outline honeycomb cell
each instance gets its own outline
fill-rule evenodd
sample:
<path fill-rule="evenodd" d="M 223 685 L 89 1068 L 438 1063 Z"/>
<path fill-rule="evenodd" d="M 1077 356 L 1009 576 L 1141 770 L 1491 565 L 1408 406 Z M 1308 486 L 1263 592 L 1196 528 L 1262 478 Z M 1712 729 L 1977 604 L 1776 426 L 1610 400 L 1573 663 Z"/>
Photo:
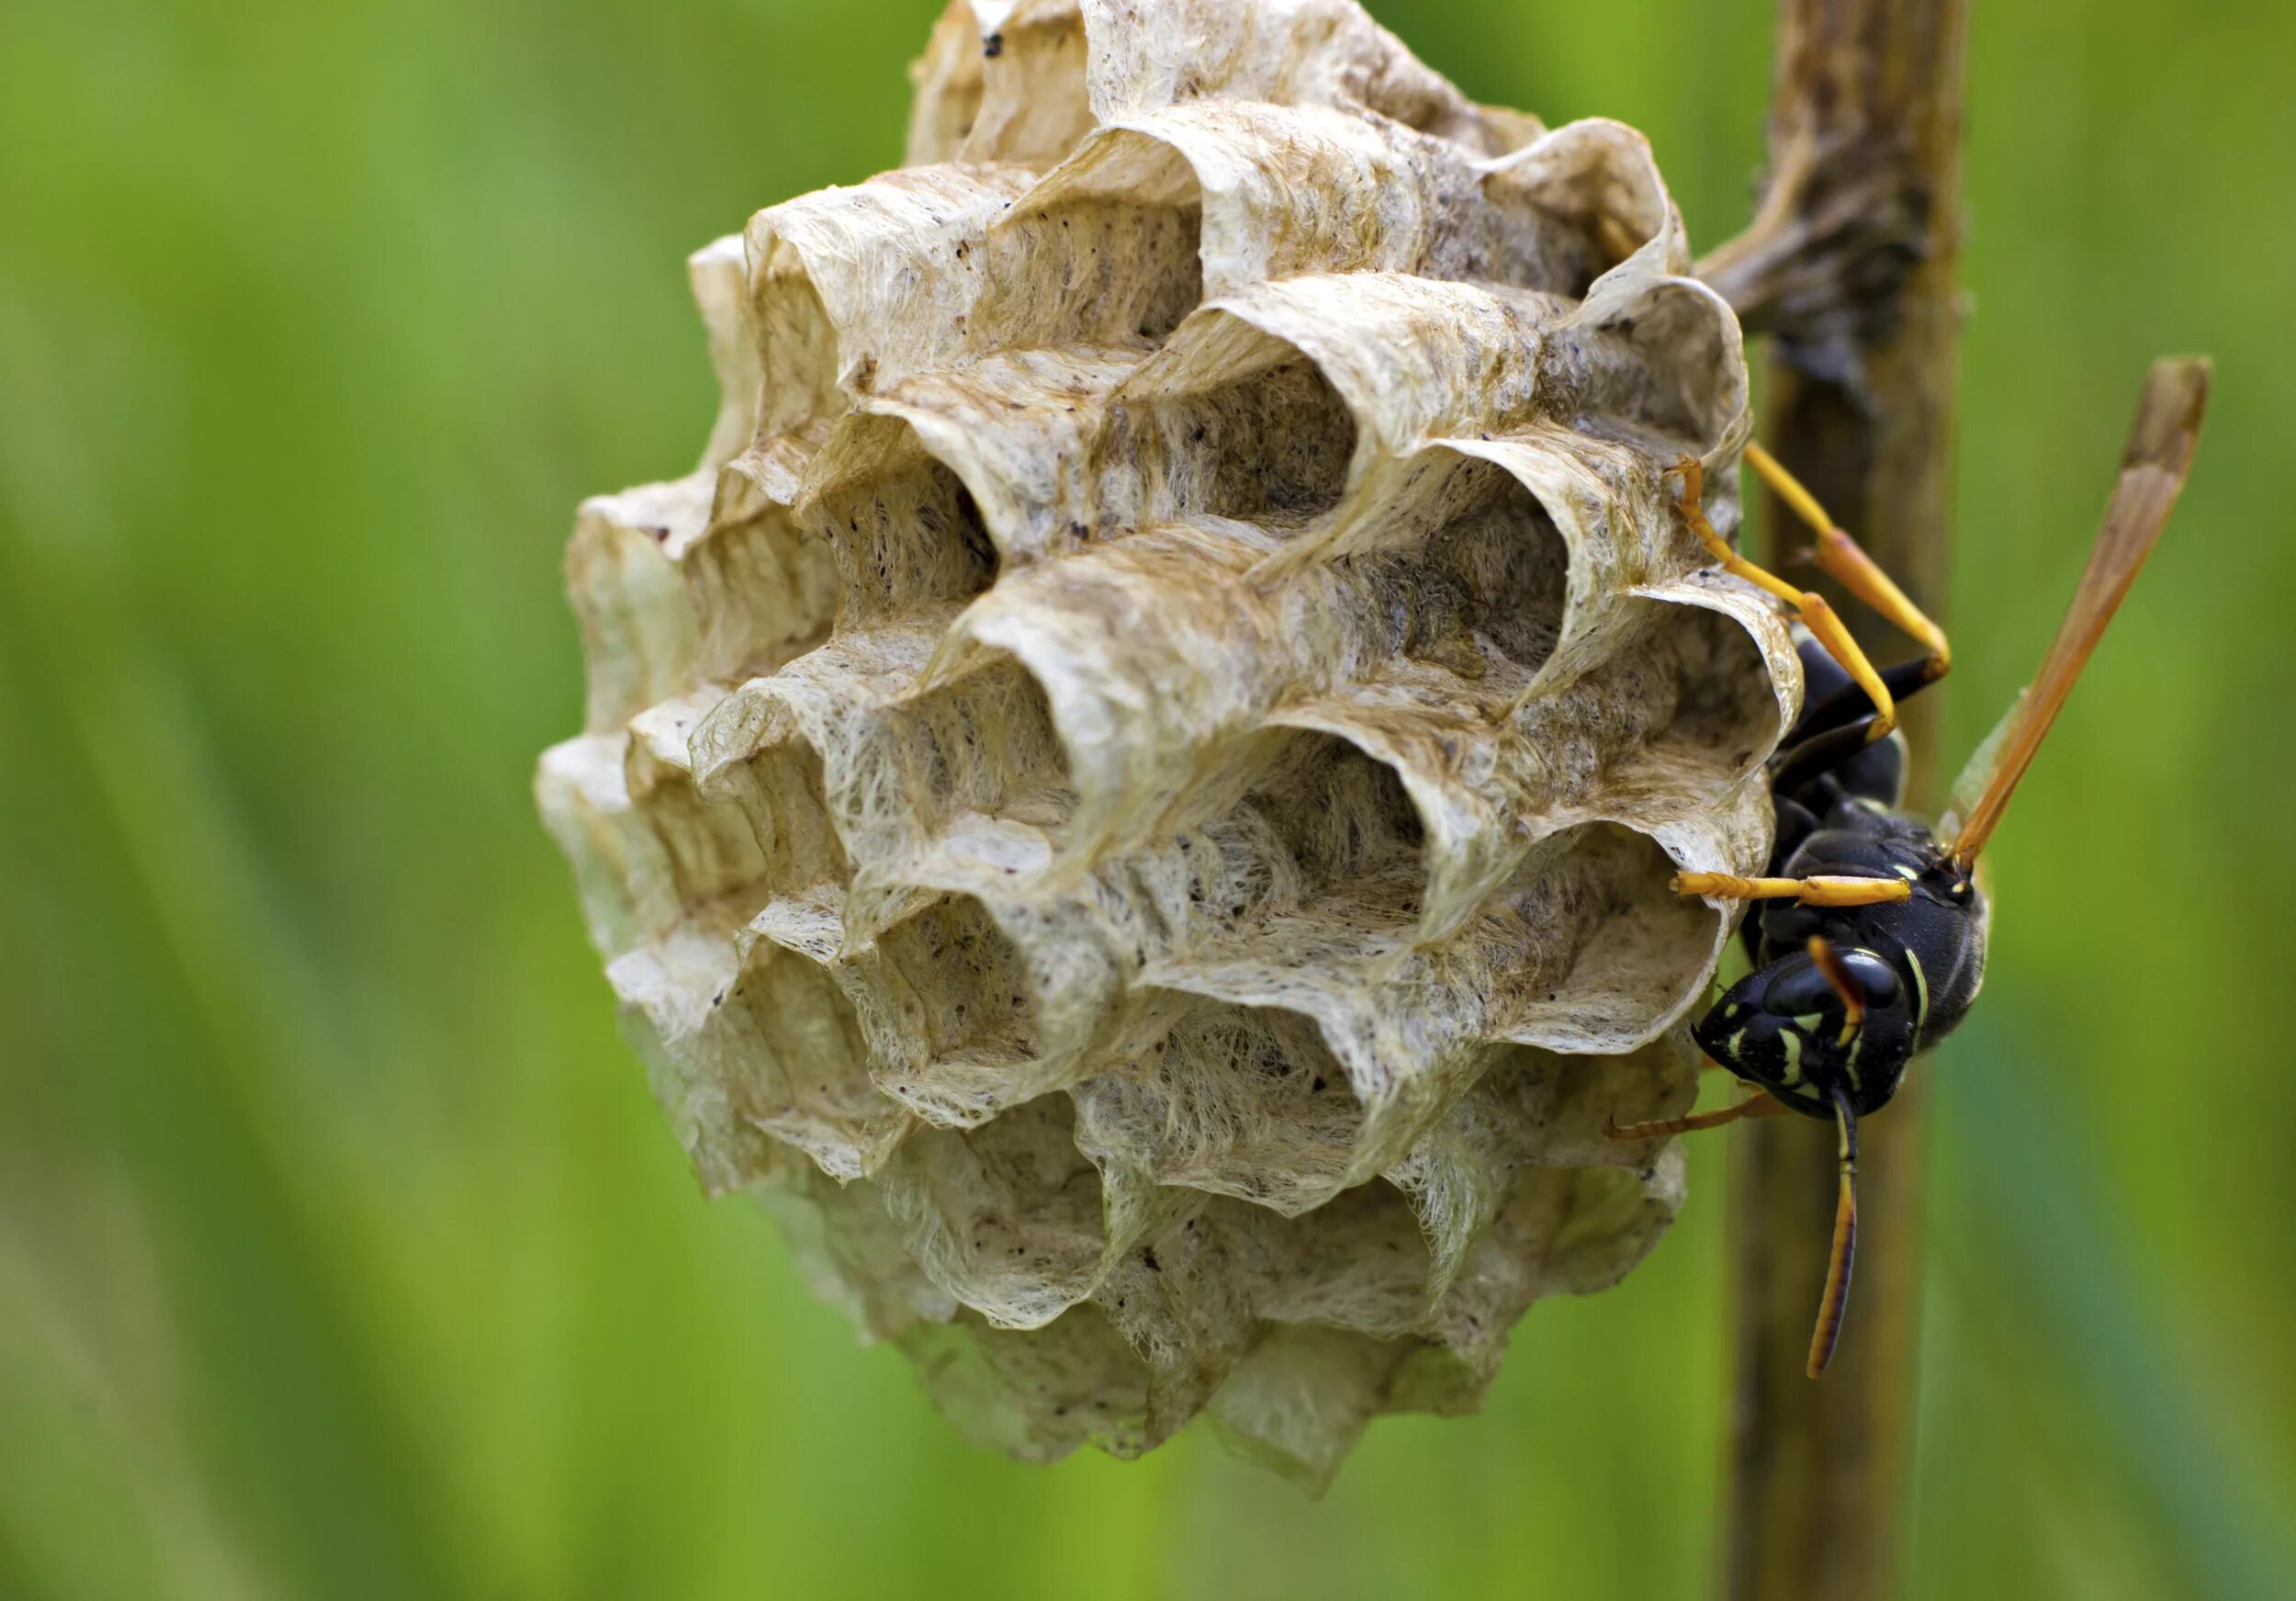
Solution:
<path fill-rule="evenodd" d="M 1087 1299 L 1100 1284 L 1114 1251 L 1106 1224 L 1099 1172 L 1078 1150 L 1074 1135 L 1075 1111 L 1068 1097 L 1055 1093 L 1029 1101 L 971 1131 L 934 1128 L 912 1136 L 884 1180 L 888 1208 L 906 1230 L 907 1247 L 931 1280 L 1001 1328 L 1040 1328 Z"/>
<path fill-rule="evenodd" d="M 1425 474 L 1390 512 L 1385 540 L 1395 552 L 1355 558 L 1352 565 L 1371 595 L 1386 603 L 1378 607 L 1379 646 L 1392 681 L 1418 683 L 1424 669 L 1427 693 L 1456 697 L 1462 693 L 1495 705 L 1512 705 L 1531 688 L 1561 637 L 1570 592 L 1570 552 L 1549 513 L 1519 479 L 1488 461 L 1435 451 L 1424 457 Z"/>
<path fill-rule="evenodd" d="M 1086 85 L 1087 60 L 1085 19 L 1071 0 L 998 0 L 975 14 L 969 6 L 951 7 L 941 18 L 910 75 L 916 90 L 906 164 L 913 167 L 954 161 L 1017 163 L 1041 169 L 1066 155 L 1095 125 Z"/>
<path fill-rule="evenodd" d="M 762 870 L 768 887 L 778 894 L 843 883 L 850 866 L 828 808 L 823 763 L 819 751 L 797 730 L 793 718 L 776 705 L 770 724 L 756 732 L 742 760 L 723 764 L 709 774 L 707 792 L 722 814 L 727 802 L 739 811 L 760 851 Z"/>
<path fill-rule="evenodd" d="M 975 500 L 958 475 L 925 450 L 909 424 L 896 418 L 858 413 L 843 423 L 814 462 L 798 512 L 805 527 L 834 552 L 841 590 L 840 622 L 851 628 L 940 603 L 966 601 L 986 591 L 996 577 L 999 559 Z"/>
<path fill-rule="evenodd" d="M 1202 300 L 1202 202 L 1190 172 L 1161 147 L 1151 146 L 1137 163 L 1107 159 L 1096 172 L 1064 168 L 1064 182 L 1055 192 L 1038 194 L 1002 218 L 987 240 L 990 287 L 978 315 L 981 325 L 1017 344 L 1154 348 Z"/>
<path fill-rule="evenodd" d="M 761 939 L 754 941 L 730 988 L 712 992 L 713 1025 L 721 1036 L 713 1046 L 724 1060 L 733 1112 L 742 1122 L 801 1152 L 831 1178 L 845 1182 L 878 1172 L 915 1122 L 904 1109 L 889 1103 L 869 1076 L 866 1047 L 858 1018 L 830 973 L 809 954 Z"/>
<path fill-rule="evenodd" d="M 1549 840 L 1553 863 L 1498 898 L 1488 937 L 1503 942 L 1504 954 L 1492 962 L 1508 974 L 1510 987 L 1497 1008 L 1509 1020 L 1503 1037 L 1559 1051 L 1632 1049 L 1700 994 L 1716 958 L 1713 919 L 1696 918 L 1670 885 L 1677 867 L 1656 839 L 1616 824 L 1598 822 Z"/>
<path fill-rule="evenodd" d="M 1213 308 L 1190 332 L 1175 360 L 1159 360 L 1127 381 L 1112 409 L 1101 455 L 1121 465 L 1108 475 L 1138 481 L 1139 513 L 1143 522 L 1219 518 L 1248 523 L 1274 534 L 1305 526 L 1340 503 L 1357 442 L 1354 414 L 1317 365 L 1290 344 Z M 1126 490 L 1112 482 L 1105 491 L 1112 502 L 1124 498 Z"/>
<path fill-rule="evenodd" d="M 977 1124 L 1048 1088 L 1054 1070 L 1047 1059 L 1059 1049 L 1041 1019 L 1041 1002 L 1030 962 L 977 900 L 949 896 L 900 920 L 875 939 L 870 951 L 859 957 L 876 1078 L 881 1088 L 934 1122 L 960 1126 Z"/>
<path fill-rule="evenodd" d="M 1296 1213 L 1323 1203 L 1345 1187 L 1365 1125 L 1365 1109 L 1311 1019 L 1281 1009 L 1206 1003 L 1174 1008 L 1181 1013 L 1166 1035 L 1137 1061 L 1090 1080 L 1075 1089 L 1078 1144 L 1101 1166 L 1142 1170 L 1158 1185 L 1233 1196 L 1281 1212 Z"/>
<path fill-rule="evenodd" d="M 764 874 L 767 863 L 757 839 L 738 816 L 705 801 L 695 786 L 688 755 L 688 737 L 716 697 L 708 695 L 661 703 L 632 719 L 625 760 L 625 789 L 635 810 L 647 818 L 658 839 L 670 883 L 682 906 L 695 907 L 749 892 Z"/>
<path fill-rule="evenodd" d="M 1481 178 L 1492 209 L 1506 220 L 1506 246 L 1493 278 L 1582 300 L 1597 279 L 1670 231 L 1671 206 L 1644 136 L 1621 122 L 1590 118 L 1558 128 L 1486 166 Z"/>

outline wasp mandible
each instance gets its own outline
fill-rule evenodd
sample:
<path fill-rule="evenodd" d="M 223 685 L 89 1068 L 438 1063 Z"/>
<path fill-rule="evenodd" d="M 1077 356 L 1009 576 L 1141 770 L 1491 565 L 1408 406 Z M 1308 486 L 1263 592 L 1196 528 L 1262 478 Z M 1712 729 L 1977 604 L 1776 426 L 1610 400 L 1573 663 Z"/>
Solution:
<path fill-rule="evenodd" d="M 1943 1040 L 1964 1019 L 1983 982 L 1989 908 L 1974 877 L 1974 867 L 2097 644 L 2164 527 L 2186 479 L 2205 409 L 2211 367 L 2203 358 L 2161 359 L 2150 369 L 2100 532 L 2069 611 L 2034 680 L 1956 783 L 1950 809 L 1934 829 L 1901 813 L 1905 749 L 1895 730 L 1896 704 L 1945 675 L 1951 661 L 1946 637 L 1766 452 L 1750 445 L 1747 461 L 1817 533 L 1817 564 L 1927 649 L 1923 658 L 1878 671 L 1820 595 L 1805 592 L 1738 556 L 1704 517 L 1698 462 L 1683 461 L 1681 514 L 1720 565 L 1784 600 L 1804 623 L 1805 710 L 1766 769 L 1778 826 L 1768 877 L 1683 873 L 1673 881 L 1678 893 L 1758 905 L 1740 932 L 1755 966 L 1694 1024 L 1692 1036 L 1713 1061 L 1753 1087 L 1753 1095 L 1720 1111 L 1612 1128 L 1622 1141 L 1660 1137 L 1792 1111 L 1837 1125 L 1840 1179 L 1832 1251 L 1806 1369 L 1813 1379 L 1826 1369 L 1839 1338 L 1855 1255 L 1857 1121 L 1889 1103 L 1914 1056 Z"/>

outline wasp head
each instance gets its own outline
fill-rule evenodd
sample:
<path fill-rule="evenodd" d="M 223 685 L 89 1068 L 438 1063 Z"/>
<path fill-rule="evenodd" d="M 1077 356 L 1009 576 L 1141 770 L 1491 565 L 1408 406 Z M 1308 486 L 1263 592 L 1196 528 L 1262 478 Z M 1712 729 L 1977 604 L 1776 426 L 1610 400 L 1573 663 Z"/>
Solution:
<path fill-rule="evenodd" d="M 1773 961 L 1734 985 L 1692 1032 L 1700 1047 L 1718 1064 L 1806 1114 L 1829 1120 L 1834 1116 L 1829 1093 L 1839 1086 L 1860 1115 L 1875 1111 L 1893 1096 L 1914 1049 L 1914 1020 L 1905 987 L 1891 963 L 1874 951 L 1851 947 L 1835 954 L 1839 974 L 1858 1001 L 1855 1012 L 1843 991 L 1811 955 L 1797 953 Z"/>

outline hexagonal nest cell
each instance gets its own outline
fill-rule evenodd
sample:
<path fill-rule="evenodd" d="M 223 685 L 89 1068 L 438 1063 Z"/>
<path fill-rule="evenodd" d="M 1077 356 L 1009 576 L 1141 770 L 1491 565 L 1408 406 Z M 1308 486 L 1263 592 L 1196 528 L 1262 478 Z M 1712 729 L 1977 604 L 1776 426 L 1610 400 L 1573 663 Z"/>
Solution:
<path fill-rule="evenodd" d="M 918 63 L 908 166 L 769 209 L 692 261 L 725 403 L 695 472 L 586 503 L 566 564 L 589 662 L 588 730 L 544 755 L 536 788 L 656 1089 L 707 1189 L 753 1192 L 783 1221 L 807 1274 L 872 1336 L 900 1342 L 952 1421 L 1019 1456 L 1148 1449 L 1200 1412 L 1244 1453 L 1320 1484 L 1379 1412 L 1472 1410 L 1530 1303 L 1612 1284 L 1646 1253 L 1682 1200 L 1676 1155 L 1605 1140 L 1604 1122 L 1679 1110 L 1693 1078 L 1673 1041 L 1729 936 L 1729 912 L 1670 893 L 1672 871 L 1759 872 L 1773 824 L 1759 773 L 1801 694 L 1792 642 L 1768 601 L 1709 569 L 1670 502 L 1664 470 L 1685 453 L 1704 460 L 1724 531 L 1748 418 L 1740 333 L 1727 308 L 1692 279 L 1680 222 L 1639 134 L 1604 120 L 1557 128 L 1469 103 L 1346 0 L 955 0 Z"/>

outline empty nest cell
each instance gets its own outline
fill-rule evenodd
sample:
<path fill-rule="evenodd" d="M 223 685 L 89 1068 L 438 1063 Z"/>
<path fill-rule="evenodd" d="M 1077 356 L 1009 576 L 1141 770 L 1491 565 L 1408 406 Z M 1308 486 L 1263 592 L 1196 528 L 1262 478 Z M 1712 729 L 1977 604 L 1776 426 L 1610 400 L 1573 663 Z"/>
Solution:
<path fill-rule="evenodd" d="M 675 557 L 697 627 L 695 672 L 726 682 L 769 673 L 823 637 L 838 609 L 840 586 L 831 547 L 800 528 L 786 508 L 768 505 L 752 515 L 713 524 Z"/>
<path fill-rule="evenodd" d="M 997 222 L 982 246 L 989 253 L 988 286 L 974 321 L 976 333 L 991 334 L 1006 347 L 1052 344 L 1112 346 L 1154 344 L 1162 342 L 1203 299 L 1203 200 L 1194 172 L 1176 152 L 1145 136 L 1104 133 Z"/>
<path fill-rule="evenodd" d="M 796 249 L 785 241 L 775 241 L 751 268 L 747 310 L 758 365 L 766 378 L 757 422 L 760 435 L 771 436 L 794 431 L 814 418 L 836 414 L 844 405 L 838 387 L 838 343 L 837 332 L 817 288 Z"/>
<path fill-rule="evenodd" d="M 725 765 L 711 775 L 709 798 L 727 800 L 744 817 L 760 852 L 766 886 L 777 894 L 844 882 L 851 872 L 844 847 L 829 811 L 822 755 L 784 714 L 774 718 L 746 759 Z"/>
<path fill-rule="evenodd" d="M 567 593 L 580 627 L 587 687 L 585 725 L 592 733 L 618 729 L 647 706 L 683 691 L 696 658 L 695 622 L 678 572 L 662 549 L 670 539 L 697 531 L 707 518 L 708 490 L 701 475 L 584 501 L 563 561 Z"/>
<path fill-rule="evenodd" d="M 1395 770 L 1334 735 L 1279 728 L 1259 734 L 1244 766 L 1255 776 L 1220 815 L 1109 863 L 1099 874 L 1109 893 L 1132 904 L 1141 959 L 1181 969 L 1250 952 L 1275 919 L 1305 918 L 1359 943 L 1367 933 L 1400 942 L 1414 922 L 1425 887 L 1424 826 Z"/>
<path fill-rule="evenodd" d="M 1291 1215 L 1328 1201 L 1342 1184 L 1363 1131 L 1366 1111 L 1312 1020 L 1283 1009 L 1187 1001 L 1165 1036 L 1135 1061 L 1076 1086 L 1077 1144 L 1103 1168 L 1147 1172 L 1157 1184 L 1232 1196 Z"/>
<path fill-rule="evenodd" d="M 937 1126 L 973 1128 L 1075 1079 L 1088 1070 L 1086 1057 L 1118 1002 L 1108 964 L 1085 933 L 1028 925 L 1007 930 L 989 905 L 969 895 L 945 893 L 902 917 L 872 941 L 856 944 L 838 963 L 871 1043 L 872 1073 L 881 1089 Z"/>
<path fill-rule="evenodd" d="M 1716 915 L 1699 900 L 1675 894 L 1671 884 L 1677 866 L 1654 839 L 1623 826 L 1595 823 L 1570 831 L 1563 849 L 1502 896 L 1497 931 L 1513 948 L 1497 965 L 1510 979 L 1500 1014 L 1509 1019 L 1503 1037 L 1559 1051 L 1620 1051 L 1647 1041 L 1702 985 L 1716 953 Z"/>
<path fill-rule="evenodd" d="M 894 418 L 857 413 L 840 424 L 816 460 L 797 515 L 834 553 L 842 592 L 839 624 L 851 627 L 940 603 L 965 601 L 987 590 L 997 573 L 998 558 L 974 497 L 954 471 L 927 452 L 907 423 Z"/>
<path fill-rule="evenodd" d="M 711 1004 L 719 1038 L 712 1043 L 725 1064 L 723 1083 L 740 1121 L 805 1153 L 827 1176 L 845 1182 L 876 1171 L 911 1127 L 908 1115 L 881 1094 L 869 1075 L 867 1049 L 860 1020 L 832 975 L 808 955 L 760 940 L 755 942 L 732 986 L 715 993 Z"/>
<path fill-rule="evenodd" d="M 1410 1198 L 1383 1178 L 1345 1190 L 1313 1211 L 1289 1217 L 1231 1202 L 1216 1202 L 1205 1221 L 1227 1233 L 1231 1249 L 1244 1257 L 1260 1291 L 1254 1306 L 1257 1314 L 1270 1323 L 1324 1325 L 1391 1339 L 1410 1333 L 1425 1323 L 1435 1293 L 1428 1241 Z"/>
<path fill-rule="evenodd" d="M 1595 807 L 1648 806 L 1662 797 L 1685 805 L 1717 797 L 1765 760 L 1782 732 L 1779 703 L 1762 651 L 1740 619 L 1725 611 L 1680 601 L 1635 598 L 1613 620 L 1607 652 L 1593 667 L 1569 682 L 1532 694 L 1515 709 L 1513 727 L 1540 759 L 1529 807 L 1532 817 Z"/>
<path fill-rule="evenodd" d="M 929 1128 L 912 1136 L 884 1180 L 888 1208 L 904 1226 L 910 1252 L 936 1283 L 1001 1327 L 1040 1327 L 1093 1293 L 1105 1271 L 1109 1252 L 1098 1171 L 1075 1147 L 1073 1106 L 1067 1095 L 1053 1092 L 1011 1109 L 988 1124 L 966 1132 Z"/>
<path fill-rule="evenodd" d="M 995 1447 L 1024 1461 L 1054 1461 L 1086 1443 L 1121 1460 L 1139 1456 L 1162 1436 L 1149 1430 L 1152 1375 L 1149 1367 L 1096 1304 L 1086 1302 L 1036 1330 L 1001 1329 L 969 1309 L 961 1310 L 950 1325 L 912 1325 L 902 1345 L 930 1379 L 929 1392 L 936 1408 L 965 1438 Z"/>
<path fill-rule="evenodd" d="M 665 701 L 633 720 L 625 761 L 625 785 L 629 804 L 658 840 L 669 877 L 681 904 L 692 908 L 735 897 L 760 898 L 757 886 L 767 874 L 768 861 L 739 812 L 713 804 L 697 792 L 688 757 L 688 738 L 714 696 Z"/>
<path fill-rule="evenodd" d="M 954 5 L 943 12 L 911 71 L 914 96 L 907 130 L 905 167 L 925 166 L 956 160 L 978 120 L 985 92 L 985 64 L 979 28 L 968 5 Z"/>
<path fill-rule="evenodd" d="M 1232 1453 L 1317 1490 L 1329 1483 L 1375 1415 L 1398 1408 L 1390 1397 L 1419 1347 L 1411 1341 L 1389 1341 L 1348 1331 L 1313 1325 L 1277 1325 L 1226 1375 L 1206 1415 Z"/>
<path fill-rule="evenodd" d="M 920 1067 L 975 1068 L 986 1078 L 1009 1076 L 1041 1051 L 1029 964 L 976 899 L 952 895 L 895 925 L 875 941 L 882 974 L 881 987 L 896 1011 L 899 1039 L 915 1049 Z"/>
<path fill-rule="evenodd" d="M 1686 790 L 1713 789 L 1740 779 L 1765 759 L 1782 735 L 1780 705 L 1760 648 L 1742 625 L 1728 614 L 1694 605 L 1669 606 L 1663 625 L 1665 651 L 1671 659 L 1674 682 L 1670 713 L 1658 735 L 1646 749 L 1643 760 L 1672 768 L 1676 785 Z"/>
<path fill-rule="evenodd" d="M 1138 473 L 1144 520 L 1227 517 L 1278 531 L 1302 530 L 1341 502 L 1356 447 L 1356 424 L 1345 400 L 1311 360 L 1289 344 L 1213 309 L 1180 359 L 1150 363 L 1120 389 L 1109 422 L 1109 439 L 1100 457 Z M 1120 488 L 1108 486 L 1103 498 L 1119 502 L 1128 498 Z"/>
<path fill-rule="evenodd" d="M 1670 229 L 1670 203 L 1644 136 L 1623 123 L 1590 118 L 1559 127 L 1491 165 L 1482 182 L 1494 208 L 1508 219 L 1505 281 L 1583 299 L 1596 279 Z"/>
<path fill-rule="evenodd" d="M 1261 891 L 1251 896 L 1235 885 L 1236 899 L 1226 908 L 1231 927 L 1250 922 L 1250 913 L 1289 912 L 1336 900 L 1352 921 L 1401 925 L 1415 918 L 1424 884 L 1423 821 L 1397 771 L 1344 739 L 1328 734 L 1284 730 L 1270 740 L 1269 781 L 1242 801 L 1231 820 L 1249 827 L 1260 850 L 1254 854 L 1245 884 Z"/>
<path fill-rule="evenodd" d="M 872 782 L 894 785 L 925 832 L 937 832 L 969 814 L 1014 825 L 1034 835 L 1017 855 L 995 863 L 1015 874 L 1052 849 L 1075 806 L 1075 788 L 1045 691 L 1028 669 L 1001 650 L 985 650 L 974 656 L 962 674 L 916 694 L 882 715 L 890 733 L 872 763 Z"/>
<path fill-rule="evenodd" d="M 626 774 L 629 736 L 625 731 L 582 736 L 546 750 L 535 777 L 535 792 L 548 828 L 575 868 L 577 886 L 591 941 L 609 963 L 672 929 L 688 911 L 664 867 L 663 849 L 648 819 L 630 804 Z"/>
<path fill-rule="evenodd" d="M 1374 606 L 1366 629 L 1379 653 L 1398 668 L 1426 667 L 1461 682 L 1442 686 L 1454 694 L 1463 686 L 1478 700 L 1511 702 L 1529 686 L 1550 658 L 1562 633 L 1570 584 L 1570 551 L 1548 510 L 1518 479 L 1495 464 L 1436 448 L 1422 454 L 1386 536 L 1404 547 L 1388 554 L 1342 558 Z M 1382 669 L 1370 667 L 1366 676 L 1382 676 Z"/>
<path fill-rule="evenodd" d="M 1701 284 L 1669 278 L 1640 290 L 1619 305 L 1592 299 L 1576 327 L 1549 344 L 1542 376 L 1555 411 L 1588 434 L 1630 443 L 1664 466 L 1682 456 L 1711 457 L 1747 406 L 1747 384 L 1738 326 L 1726 306 Z"/>
<path fill-rule="evenodd" d="M 1023 5 L 996 6 L 989 26 L 967 6 L 952 6 L 940 19 L 923 56 L 911 70 L 917 98 L 910 123 L 907 164 L 913 166 L 952 160 L 1008 162 L 1041 167 L 1057 162 L 1094 126 L 1086 91 L 1086 42 L 1083 18 L 1075 6 L 1030 0 Z"/>

